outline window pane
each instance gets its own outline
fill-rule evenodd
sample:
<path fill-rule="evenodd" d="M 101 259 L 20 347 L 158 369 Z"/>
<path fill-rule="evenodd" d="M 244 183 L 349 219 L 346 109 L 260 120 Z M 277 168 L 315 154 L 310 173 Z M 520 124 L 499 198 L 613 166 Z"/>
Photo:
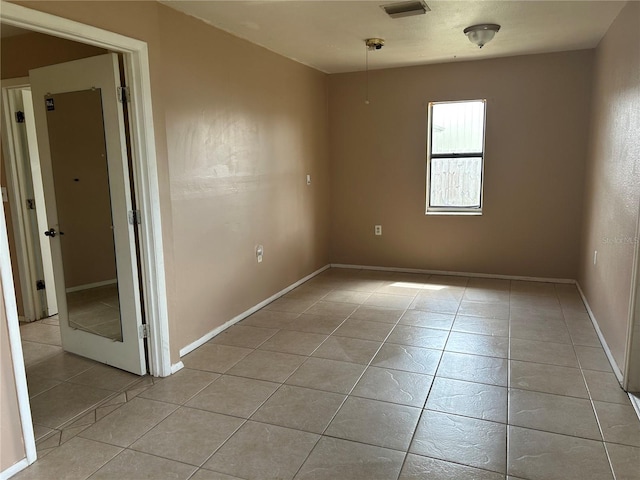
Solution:
<path fill-rule="evenodd" d="M 441 103 L 432 105 L 432 154 L 463 153 L 478 153 L 483 151 L 484 111 L 484 102 L 480 101 Z"/>
<path fill-rule="evenodd" d="M 471 158 L 440 158 L 432 159 L 430 173 L 431 178 L 430 199 L 430 207 L 480 207 L 480 200 L 482 159 L 478 157 Z"/>

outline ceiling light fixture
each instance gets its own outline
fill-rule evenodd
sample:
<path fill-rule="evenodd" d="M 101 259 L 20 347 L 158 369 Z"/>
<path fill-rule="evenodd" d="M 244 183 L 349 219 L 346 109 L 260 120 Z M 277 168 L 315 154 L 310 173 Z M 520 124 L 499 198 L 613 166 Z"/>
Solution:
<path fill-rule="evenodd" d="M 368 50 L 379 50 L 383 47 L 385 43 L 384 39 L 378 38 L 370 38 L 365 40 L 365 44 L 366 44 Z"/>
<path fill-rule="evenodd" d="M 475 44 L 480 48 L 493 39 L 496 33 L 500 30 L 501 26 L 496 24 L 479 24 L 465 28 L 463 32 L 468 37 L 471 42 Z"/>
<path fill-rule="evenodd" d="M 370 38 L 365 40 L 366 51 L 365 56 L 365 77 L 366 87 L 365 104 L 369 105 L 369 80 L 368 73 L 369 69 L 368 67 L 369 63 L 368 59 L 369 51 L 376 51 L 382 49 L 385 43 L 384 39 L 378 38 Z"/>

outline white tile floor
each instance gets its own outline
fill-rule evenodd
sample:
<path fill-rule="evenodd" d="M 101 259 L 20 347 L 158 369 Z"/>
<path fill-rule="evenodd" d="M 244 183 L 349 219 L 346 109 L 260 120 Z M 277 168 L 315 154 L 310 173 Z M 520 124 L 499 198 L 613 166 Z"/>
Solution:
<path fill-rule="evenodd" d="M 42 349 L 31 356 L 54 355 L 27 368 L 42 458 L 15 478 L 171 479 L 306 479 L 402 480 L 415 479 L 522 479 L 529 480 L 640 479 L 640 423 L 626 394 L 619 387 L 574 285 L 331 269 L 279 299 L 183 358 L 185 369 L 166 379 L 137 378 L 70 355 Z M 51 333 L 30 328 L 26 341 L 46 345 Z M 71 393 L 74 402 L 60 400 Z"/>

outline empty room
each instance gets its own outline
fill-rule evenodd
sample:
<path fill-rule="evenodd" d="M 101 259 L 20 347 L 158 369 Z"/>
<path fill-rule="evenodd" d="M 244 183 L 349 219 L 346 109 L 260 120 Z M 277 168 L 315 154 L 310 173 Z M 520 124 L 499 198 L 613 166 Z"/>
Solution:
<path fill-rule="evenodd" d="M 640 1 L 428 1 L 0 1 L 2 119 L 0 241 L 1 320 L 0 479 L 369 480 L 640 480 Z"/>

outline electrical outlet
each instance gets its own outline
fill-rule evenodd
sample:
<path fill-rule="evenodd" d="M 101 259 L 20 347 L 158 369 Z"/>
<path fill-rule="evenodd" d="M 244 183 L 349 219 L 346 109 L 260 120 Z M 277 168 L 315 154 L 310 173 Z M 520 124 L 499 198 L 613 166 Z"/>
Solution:
<path fill-rule="evenodd" d="M 262 245 L 258 245 L 256 248 L 256 254 L 257 262 L 262 264 L 263 258 L 264 247 Z"/>
<path fill-rule="evenodd" d="M 380 225 L 375 225 L 374 230 L 374 234 L 377 236 L 381 236 L 382 234 L 382 226 Z"/>
<path fill-rule="evenodd" d="M 308 174 L 306 176 L 306 183 L 307 185 L 311 185 L 311 176 L 312 175 Z"/>

